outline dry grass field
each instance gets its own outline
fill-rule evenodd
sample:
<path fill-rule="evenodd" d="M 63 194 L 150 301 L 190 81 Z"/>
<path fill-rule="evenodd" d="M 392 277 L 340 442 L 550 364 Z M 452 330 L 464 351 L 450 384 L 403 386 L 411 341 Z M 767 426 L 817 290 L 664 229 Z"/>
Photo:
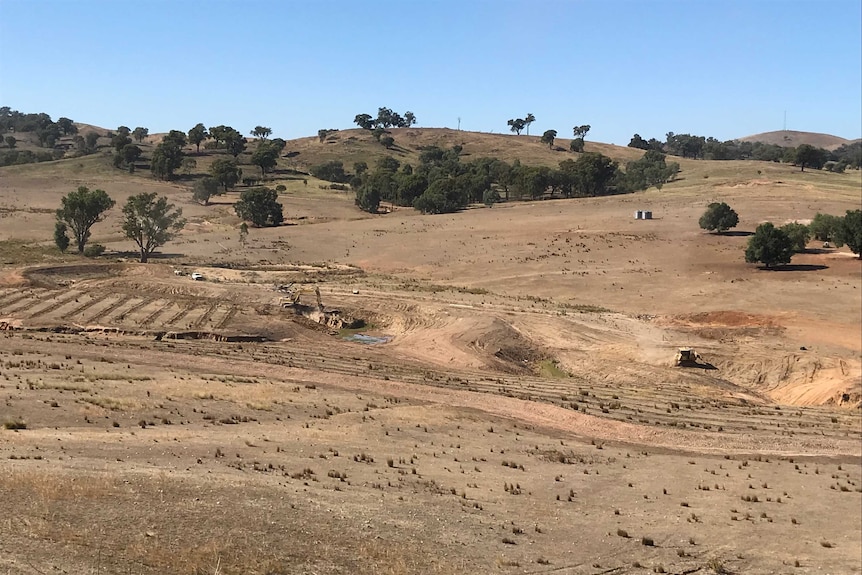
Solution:
<path fill-rule="evenodd" d="M 232 191 L 205 208 L 191 201 L 187 179 L 166 183 L 112 169 L 109 157 L 93 156 L 0 170 L 0 573 L 223 574 L 690 573 L 862 573 L 862 262 L 845 250 L 812 245 L 785 270 L 767 271 L 742 262 L 747 236 L 762 221 L 782 223 L 860 207 L 861 173 L 834 174 L 767 163 L 681 160 L 680 178 L 662 189 L 614 197 L 501 204 L 427 217 L 404 207 L 376 216 L 355 209 L 352 197 L 292 172 L 329 159 L 371 162 L 383 149 L 362 142 L 359 131 L 343 131 L 330 144 L 311 138 L 289 142 L 274 181 L 289 188 L 280 197 L 288 222 L 279 228 L 253 229 L 241 245 Z M 93 240 L 109 248 L 101 259 L 59 254 L 52 246 L 53 212 L 63 195 L 80 185 L 104 189 L 120 204 L 131 194 L 155 190 L 183 208 L 190 224 L 148 265 L 137 264 L 119 229 L 119 208 L 93 228 Z M 548 150 L 534 138 L 405 128 L 393 131 L 403 160 L 415 161 L 419 146 L 460 144 L 468 154 L 551 165 L 573 154 Z M 366 322 L 362 330 L 335 330 L 283 306 L 275 285 L 293 283 L 319 288 L 324 307 Z M 696 220 L 712 201 L 727 201 L 740 215 L 740 226 L 726 236 L 703 233 Z M 672 367 L 679 346 L 694 346 L 709 366 Z M 637 150 L 587 143 L 622 162 L 637 157 Z M 650 222 L 632 219 L 641 208 L 654 211 Z M 199 283 L 174 271 L 203 273 Z M 213 157 L 200 156 L 199 173 Z"/>

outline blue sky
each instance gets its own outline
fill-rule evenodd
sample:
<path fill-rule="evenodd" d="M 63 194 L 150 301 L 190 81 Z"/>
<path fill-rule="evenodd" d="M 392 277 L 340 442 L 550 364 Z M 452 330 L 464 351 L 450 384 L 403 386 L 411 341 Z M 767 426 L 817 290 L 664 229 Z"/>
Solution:
<path fill-rule="evenodd" d="M 155 132 L 226 123 L 247 134 L 256 124 L 272 127 L 275 136 L 290 138 L 315 135 L 320 128 L 351 128 L 354 115 L 386 106 L 399 112 L 414 111 L 420 126 L 453 127 L 488 132 L 507 132 L 506 120 L 534 113 L 533 134 L 553 129 L 570 138 L 572 125 L 591 124 L 588 139 L 625 145 L 634 133 L 661 139 L 669 131 L 728 139 L 782 128 L 785 110 L 788 129 L 829 133 L 851 139 L 862 136 L 862 4 L 857 0 L 790 1 L 748 0 L 631 1 L 495 0 L 354 1 L 198 0 L 0 0 L 0 104 L 25 112 L 44 112 L 110 128 L 144 126 Z"/>

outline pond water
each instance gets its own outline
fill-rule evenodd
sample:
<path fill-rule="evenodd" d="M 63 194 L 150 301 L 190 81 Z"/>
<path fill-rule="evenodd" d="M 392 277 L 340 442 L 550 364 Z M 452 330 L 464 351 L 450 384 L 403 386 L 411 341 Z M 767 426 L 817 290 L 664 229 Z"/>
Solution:
<path fill-rule="evenodd" d="M 358 333 L 356 334 L 352 334 L 344 337 L 345 340 L 366 344 L 380 344 L 389 342 L 393 338 L 390 336 L 372 336 L 365 334 Z"/>

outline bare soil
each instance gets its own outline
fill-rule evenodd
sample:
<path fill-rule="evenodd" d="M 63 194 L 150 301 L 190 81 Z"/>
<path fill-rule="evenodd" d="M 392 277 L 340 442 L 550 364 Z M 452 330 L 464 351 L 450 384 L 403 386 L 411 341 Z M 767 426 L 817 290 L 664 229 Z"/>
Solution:
<path fill-rule="evenodd" d="M 56 164 L 0 171 L 1 238 L 44 244 L 3 243 L 0 267 L 0 573 L 268 574 L 415 573 L 861 573 L 862 515 L 862 263 L 843 251 L 812 245 L 785 271 L 765 271 L 741 261 L 747 235 L 762 221 L 785 222 L 858 207 L 859 174 L 798 174 L 785 165 L 686 161 L 680 182 L 631 196 L 507 204 L 436 217 L 401 208 L 384 215 L 362 214 L 344 194 L 294 188 L 281 197 L 290 225 L 252 231 L 241 246 L 229 195 L 210 207 L 191 204 L 185 188 L 102 170 L 98 163 Z M 184 209 L 192 224 L 149 265 L 135 263 L 114 214 L 94 228 L 94 239 L 108 246 L 108 256 L 93 260 L 58 254 L 47 246 L 53 209 L 72 185 L 101 186 L 120 202 L 142 185 L 168 195 Z M 365 320 L 362 332 L 385 343 L 359 344 L 287 307 L 276 285 L 319 286 L 325 309 Z M 710 201 L 728 201 L 742 217 L 735 234 L 711 235 L 697 229 L 697 219 Z M 679 346 L 693 346 L 704 358 L 699 368 L 676 368 L 671 363 Z M 657 219 L 636 222 L 633 211 L 651 208 Z M 303 309 L 315 309 L 313 296 L 302 295 Z"/>

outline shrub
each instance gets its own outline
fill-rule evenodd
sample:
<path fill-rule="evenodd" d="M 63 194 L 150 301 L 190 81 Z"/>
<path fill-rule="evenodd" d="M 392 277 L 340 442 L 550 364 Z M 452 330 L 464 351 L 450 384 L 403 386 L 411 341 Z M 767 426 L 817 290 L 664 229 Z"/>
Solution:
<path fill-rule="evenodd" d="M 84 257 L 93 258 L 101 256 L 105 251 L 105 246 L 98 244 L 93 244 L 86 246 L 83 252 Z"/>
<path fill-rule="evenodd" d="M 67 227 L 65 223 L 60 221 L 55 222 L 54 241 L 56 245 L 61 252 L 65 252 L 70 243 L 70 239 L 67 234 Z"/>

